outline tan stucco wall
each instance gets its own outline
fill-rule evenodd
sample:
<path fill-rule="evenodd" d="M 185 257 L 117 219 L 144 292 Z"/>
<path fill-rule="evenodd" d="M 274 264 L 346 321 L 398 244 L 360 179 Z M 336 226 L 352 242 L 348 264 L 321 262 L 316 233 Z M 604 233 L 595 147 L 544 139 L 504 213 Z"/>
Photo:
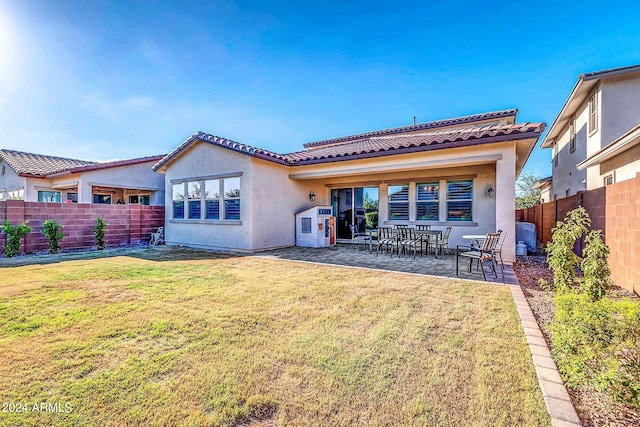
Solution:
<path fill-rule="evenodd" d="M 640 145 L 637 145 L 604 162 L 600 165 L 594 167 L 595 170 L 599 168 L 600 182 L 604 182 L 604 177 L 612 173 L 614 174 L 614 182 L 619 182 L 630 179 L 636 178 L 636 174 L 640 171 Z"/>
<path fill-rule="evenodd" d="M 223 249 L 252 250 L 252 170 L 250 157 L 224 148 L 217 148 L 205 143 L 196 143 L 187 151 L 181 155 L 170 164 L 166 171 L 165 178 L 166 240 L 168 244 L 217 249 Z M 171 190 L 171 181 L 192 178 L 197 178 L 223 174 L 235 174 L 240 172 L 240 190 L 241 194 L 240 211 L 241 220 L 228 222 L 208 220 L 183 220 L 173 219 L 173 206 Z"/>
<path fill-rule="evenodd" d="M 97 170 L 85 172 L 81 174 L 65 175 L 53 180 L 54 185 L 66 182 L 78 182 L 78 203 L 92 203 L 93 199 L 92 194 L 92 185 L 96 185 L 104 187 L 108 187 L 112 186 L 118 188 L 122 187 L 133 188 L 154 188 L 157 190 L 151 193 L 150 205 L 164 205 L 164 176 L 154 172 L 151 168 L 155 162 L 147 162 L 138 164 Z"/>
<path fill-rule="evenodd" d="M 509 236 L 504 247 L 504 260 L 508 262 L 515 259 L 515 186 L 516 151 L 514 141 L 476 146 L 316 165 L 288 167 L 257 159 L 209 144 L 197 143 L 168 165 L 165 175 L 167 224 L 166 234 L 168 243 L 210 248 L 254 250 L 293 245 L 295 241 L 295 213 L 313 205 L 330 204 L 330 189 L 356 186 L 378 186 L 380 191 L 380 221 L 385 223 L 387 208 L 387 183 L 392 182 L 414 183 L 433 179 L 444 183 L 449 179 L 474 177 L 473 223 L 412 221 L 408 223 L 430 223 L 434 229 L 443 229 L 448 225 L 453 225 L 450 246 L 470 243 L 460 237 L 465 234 L 483 234 L 500 229 L 507 230 Z M 241 172 L 241 224 L 227 224 L 203 220 L 172 220 L 171 181 L 182 179 Z M 489 184 L 496 190 L 496 199 L 490 198 L 485 194 Z M 316 195 L 316 202 L 311 202 L 308 196 L 312 189 Z M 443 198 L 440 209 L 446 209 Z M 398 170 L 386 172 L 389 168 Z"/>

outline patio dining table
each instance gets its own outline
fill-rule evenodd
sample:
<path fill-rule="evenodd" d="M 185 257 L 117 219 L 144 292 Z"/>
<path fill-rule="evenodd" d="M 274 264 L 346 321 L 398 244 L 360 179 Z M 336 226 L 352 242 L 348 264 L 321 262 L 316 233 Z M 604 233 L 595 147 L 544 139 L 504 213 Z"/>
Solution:
<path fill-rule="evenodd" d="M 435 258 L 438 258 L 439 253 L 440 245 L 438 244 L 442 237 L 442 230 L 415 230 L 415 234 L 425 241 L 429 241 L 433 235 L 435 238 L 435 248 L 434 250 Z M 373 249 L 373 241 L 377 239 L 377 230 L 372 228 L 369 232 L 369 252 L 371 253 Z M 401 239 L 401 234 L 394 230 L 394 239 Z"/>
<path fill-rule="evenodd" d="M 473 248 L 480 248 L 486 237 L 486 235 L 482 234 L 479 234 L 475 235 L 463 235 L 462 238 L 468 240 L 472 241 L 471 242 L 470 246 Z"/>

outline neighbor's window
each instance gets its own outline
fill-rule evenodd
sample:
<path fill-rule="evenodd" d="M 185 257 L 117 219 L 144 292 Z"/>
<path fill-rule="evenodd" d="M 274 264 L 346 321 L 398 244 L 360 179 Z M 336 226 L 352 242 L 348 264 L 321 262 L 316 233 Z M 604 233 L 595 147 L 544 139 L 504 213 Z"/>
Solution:
<path fill-rule="evenodd" d="M 224 184 L 224 193 L 225 219 L 230 220 L 240 220 L 240 177 L 235 177 L 233 178 L 226 178 L 223 180 Z"/>
<path fill-rule="evenodd" d="M 184 209 L 185 189 L 185 185 L 186 184 L 182 183 L 172 185 L 173 214 L 173 218 L 184 218 Z"/>
<path fill-rule="evenodd" d="M 389 220 L 409 220 L 409 184 L 403 184 L 401 185 L 389 185 L 388 190 L 389 212 Z"/>
<path fill-rule="evenodd" d="M 73 203 L 77 203 L 78 201 L 78 194 L 76 193 L 67 193 L 66 196 L 66 200 L 69 201 Z"/>
<path fill-rule="evenodd" d="M 597 122 L 598 118 L 597 113 L 598 113 L 597 106 L 597 94 L 595 91 L 590 97 L 588 103 L 588 111 L 589 115 L 588 120 L 588 127 L 589 133 L 594 132 L 597 128 Z"/>
<path fill-rule="evenodd" d="M 606 186 L 614 184 L 613 175 L 609 175 L 604 177 L 604 185 Z"/>
<path fill-rule="evenodd" d="M 38 202 L 53 202 L 60 203 L 61 201 L 61 193 L 56 191 L 38 191 Z"/>
<path fill-rule="evenodd" d="M 201 219 L 201 210 L 202 182 L 198 181 L 193 182 L 187 182 L 188 194 L 189 203 L 188 201 L 189 213 L 188 218 L 193 219 Z"/>
<path fill-rule="evenodd" d="M 447 181 L 447 221 L 472 221 L 472 207 L 473 185 L 472 180 L 463 180 L 459 181 Z"/>
<path fill-rule="evenodd" d="M 16 190 L 8 191 L 8 199 L 11 200 L 24 200 L 24 189 L 20 189 Z"/>
<path fill-rule="evenodd" d="M 208 180 L 204 181 L 204 190 L 206 210 L 206 219 L 220 219 L 220 203 L 219 199 L 220 185 L 220 180 Z"/>
<path fill-rule="evenodd" d="M 575 126 L 575 122 L 571 122 L 569 129 L 570 145 L 570 152 L 574 152 L 576 149 L 576 143 Z"/>
<path fill-rule="evenodd" d="M 101 194 L 94 194 L 93 197 L 93 203 L 96 204 L 111 204 L 111 195 Z"/>
<path fill-rule="evenodd" d="M 429 183 L 417 183 L 416 200 L 417 220 L 439 220 L 439 183 L 435 182 L 431 182 Z"/>
<path fill-rule="evenodd" d="M 557 143 L 554 143 L 553 148 L 553 153 L 552 151 L 553 159 L 553 166 L 556 167 L 558 166 L 558 152 Z"/>

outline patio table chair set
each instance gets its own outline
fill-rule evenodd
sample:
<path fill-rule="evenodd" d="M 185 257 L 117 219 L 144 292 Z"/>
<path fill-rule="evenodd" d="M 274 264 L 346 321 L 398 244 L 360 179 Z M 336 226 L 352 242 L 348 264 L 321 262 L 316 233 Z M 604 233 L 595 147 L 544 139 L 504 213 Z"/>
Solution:
<path fill-rule="evenodd" d="M 443 235 L 442 231 L 436 230 L 431 230 L 429 225 L 418 225 L 415 227 L 411 227 L 404 225 L 400 225 L 393 227 L 378 227 L 375 233 L 375 237 L 372 232 L 369 237 L 370 249 L 375 243 L 377 256 L 381 250 L 385 250 L 392 258 L 395 251 L 399 255 L 412 253 L 414 260 L 419 250 L 421 255 L 428 253 L 432 250 L 437 259 L 438 254 L 449 250 L 448 245 L 448 239 L 451 231 L 451 227 L 447 227 Z"/>
<path fill-rule="evenodd" d="M 456 248 L 456 275 L 459 275 L 459 257 L 470 258 L 469 271 L 470 273 L 474 262 L 477 259 L 479 267 L 482 271 L 485 282 L 486 280 L 486 274 L 482 263 L 489 262 L 492 270 L 496 278 L 498 278 L 497 269 L 497 260 L 499 256 L 501 268 L 501 272 L 504 272 L 504 266 L 501 254 L 502 246 L 507 233 L 499 229 L 497 233 L 489 233 L 482 239 L 474 239 L 481 240 L 480 246 L 470 246 L 458 245 Z"/>

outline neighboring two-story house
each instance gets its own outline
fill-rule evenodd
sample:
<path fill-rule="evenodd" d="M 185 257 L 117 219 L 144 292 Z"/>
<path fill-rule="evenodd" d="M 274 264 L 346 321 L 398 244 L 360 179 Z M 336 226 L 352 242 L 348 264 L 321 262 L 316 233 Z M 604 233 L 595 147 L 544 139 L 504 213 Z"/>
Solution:
<path fill-rule="evenodd" d="M 164 205 L 164 177 L 153 172 L 151 168 L 164 155 L 99 163 L 95 162 L 1 149 L 0 154 L 0 200 L 15 199 L 31 202 L 119 204 Z"/>
<path fill-rule="evenodd" d="M 550 200 L 571 196 L 580 191 L 593 189 L 635 177 L 640 168 L 640 65 L 581 74 L 577 82 L 541 144 L 542 148 L 552 148 L 552 180 L 544 184 L 548 189 Z"/>

